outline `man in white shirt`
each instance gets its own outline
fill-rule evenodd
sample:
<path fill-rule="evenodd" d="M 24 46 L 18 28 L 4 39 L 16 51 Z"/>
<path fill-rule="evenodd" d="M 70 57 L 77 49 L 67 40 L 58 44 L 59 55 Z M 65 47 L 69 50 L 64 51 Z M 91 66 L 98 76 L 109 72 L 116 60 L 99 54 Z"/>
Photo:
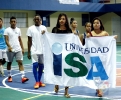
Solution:
<path fill-rule="evenodd" d="M 39 89 L 37 88 L 42 87 L 46 85 L 42 83 L 41 80 L 42 72 L 44 67 L 43 62 L 43 53 L 42 40 L 42 36 L 41 32 L 47 32 L 47 30 L 45 26 L 41 25 L 42 23 L 42 21 L 40 15 L 35 15 L 34 20 L 35 25 L 30 26 L 28 29 L 27 33 L 28 39 L 28 59 L 32 59 L 31 58 L 32 55 L 33 70 L 34 77 L 36 82 L 34 86 L 35 89 Z M 30 52 L 31 50 L 31 54 Z"/>
<path fill-rule="evenodd" d="M 8 59 L 7 65 L 8 75 L 8 82 L 12 82 L 11 71 L 11 67 L 13 60 L 14 56 L 15 57 L 17 62 L 18 62 L 19 69 L 21 74 L 22 74 L 21 77 L 22 78 L 21 81 L 23 83 L 29 80 L 27 77 L 25 77 L 24 69 L 22 61 L 23 59 L 24 49 L 21 37 L 21 31 L 17 26 L 16 28 L 16 24 L 17 22 L 15 17 L 11 17 L 10 20 L 10 24 L 11 26 L 6 29 L 4 33 L 5 39 L 8 49 L 7 53 Z"/>

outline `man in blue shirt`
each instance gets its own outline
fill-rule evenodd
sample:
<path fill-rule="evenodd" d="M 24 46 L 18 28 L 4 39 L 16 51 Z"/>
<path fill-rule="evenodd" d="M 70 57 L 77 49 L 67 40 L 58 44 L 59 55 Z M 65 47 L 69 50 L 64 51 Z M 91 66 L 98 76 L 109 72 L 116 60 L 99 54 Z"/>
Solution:
<path fill-rule="evenodd" d="M 4 38 L 4 34 L 3 36 L 5 28 L 3 28 L 3 21 L 1 17 L 0 19 L 0 73 L 2 76 L 6 76 L 4 74 L 3 67 L 4 63 L 5 64 L 7 56 L 6 53 L 6 44 Z"/>

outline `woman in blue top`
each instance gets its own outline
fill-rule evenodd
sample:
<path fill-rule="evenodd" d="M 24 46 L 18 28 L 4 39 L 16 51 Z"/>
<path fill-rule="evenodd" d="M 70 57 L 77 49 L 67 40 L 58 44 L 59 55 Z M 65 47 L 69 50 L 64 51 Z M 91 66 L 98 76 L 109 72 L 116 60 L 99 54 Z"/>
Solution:
<path fill-rule="evenodd" d="M 1 17 L 0 19 L 0 73 L 3 77 L 4 76 L 3 65 L 5 64 L 7 56 L 6 53 L 6 44 L 4 38 L 4 34 L 3 36 L 5 28 L 3 28 L 3 21 Z"/>

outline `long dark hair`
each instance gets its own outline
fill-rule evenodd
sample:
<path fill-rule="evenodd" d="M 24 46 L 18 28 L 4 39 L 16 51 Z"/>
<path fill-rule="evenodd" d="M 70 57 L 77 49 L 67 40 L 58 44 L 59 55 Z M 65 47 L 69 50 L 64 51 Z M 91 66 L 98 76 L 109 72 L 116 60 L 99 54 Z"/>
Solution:
<path fill-rule="evenodd" d="M 93 19 L 92 24 L 93 24 L 95 20 L 98 20 L 99 21 L 101 26 L 100 25 L 100 30 L 103 31 L 104 31 L 104 27 L 101 20 L 97 17 Z M 92 30 L 94 30 L 93 25 L 92 26 Z"/>
<path fill-rule="evenodd" d="M 58 17 L 56 27 L 59 28 L 60 28 L 60 26 L 59 21 L 62 16 L 65 16 L 66 22 L 65 21 L 65 26 L 68 30 L 70 28 L 69 25 L 68 19 L 66 14 L 62 13 L 60 13 Z"/>

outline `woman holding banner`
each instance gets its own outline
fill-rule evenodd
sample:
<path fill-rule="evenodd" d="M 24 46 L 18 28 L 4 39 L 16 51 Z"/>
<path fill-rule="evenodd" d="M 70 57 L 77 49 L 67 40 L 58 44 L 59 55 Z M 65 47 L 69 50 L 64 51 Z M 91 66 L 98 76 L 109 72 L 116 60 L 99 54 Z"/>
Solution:
<path fill-rule="evenodd" d="M 57 21 L 56 28 L 55 26 L 52 30 L 52 33 L 61 34 L 73 33 L 72 32 L 72 31 L 69 26 L 67 15 L 63 13 L 59 14 Z M 68 92 L 68 88 L 70 88 L 66 86 L 65 88 L 65 92 L 64 96 L 67 98 L 70 98 L 70 96 Z M 55 85 L 55 92 L 58 93 L 59 89 L 59 85 Z"/>
<path fill-rule="evenodd" d="M 98 18 L 94 18 L 92 22 L 92 25 L 93 23 L 91 34 L 92 32 L 92 36 L 108 36 L 109 35 L 105 30 L 104 32 L 104 27 L 101 20 Z M 103 93 L 101 89 L 96 89 L 96 93 L 98 97 L 102 97 L 103 95 Z"/>
<path fill-rule="evenodd" d="M 88 36 L 90 37 L 93 36 L 91 37 L 96 37 L 109 36 L 108 32 L 104 31 L 104 27 L 101 20 L 98 18 L 94 18 L 92 22 L 93 26 L 92 24 L 92 30 L 90 35 Z M 96 89 L 96 93 L 98 97 L 102 97 L 103 95 L 103 93 L 101 89 Z M 117 35 L 115 35 L 114 37 L 116 40 L 117 36 Z"/>

